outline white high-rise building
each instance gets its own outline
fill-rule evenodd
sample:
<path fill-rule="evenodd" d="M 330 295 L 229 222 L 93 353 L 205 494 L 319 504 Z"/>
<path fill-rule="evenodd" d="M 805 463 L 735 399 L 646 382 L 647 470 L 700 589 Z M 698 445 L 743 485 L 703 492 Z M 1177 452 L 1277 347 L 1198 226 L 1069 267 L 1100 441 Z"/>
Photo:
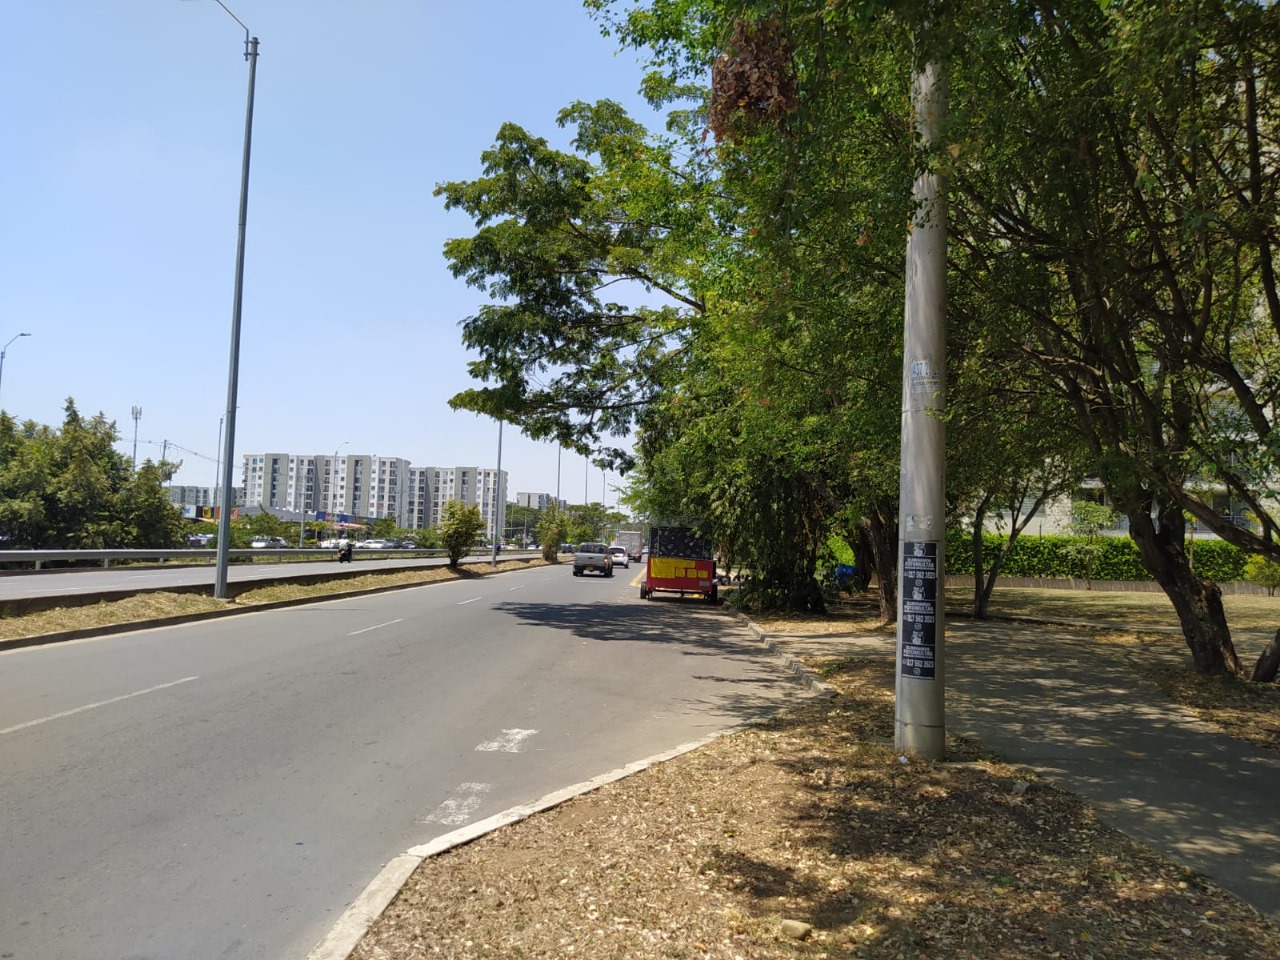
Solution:
<path fill-rule="evenodd" d="M 317 511 L 375 519 L 390 517 L 402 528 L 425 528 L 439 523 L 443 503 L 453 498 L 480 507 L 488 536 L 503 535 L 506 517 L 506 472 L 474 467 L 414 467 L 404 458 L 357 455 L 294 455 L 286 453 L 244 454 L 245 502 L 250 505 L 301 511 Z"/>
<path fill-rule="evenodd" d="M 558 501 L 553 494 L 545 493 L 517 492 L 515 499 L 516 505 L 537 510 L 544 510 L 553 505 L 564 506 L 564 500 Z"/>
<path fill-rule="evenodd" d="M 507 473 L 488 468 L 468 467 L 430 468 L 432 485 L 431 505 L 433 524 L 438 523 L 445 503 L 450 500 L 479 506 L 483 518 L 487 537 L 501 536 L 505 534 Z"/>

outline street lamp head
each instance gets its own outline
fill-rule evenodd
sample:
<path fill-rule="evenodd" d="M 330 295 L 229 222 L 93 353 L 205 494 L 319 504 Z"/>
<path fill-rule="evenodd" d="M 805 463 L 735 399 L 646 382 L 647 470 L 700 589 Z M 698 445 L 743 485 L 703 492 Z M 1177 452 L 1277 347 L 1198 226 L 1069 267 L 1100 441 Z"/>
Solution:
<path fill-rule="evenodd" d="M 250 47 L 251 41 L 249 28 L 220 0 L 213 0 L 245 31 L 245 59 L 249 60 L 251 56 Z"/>

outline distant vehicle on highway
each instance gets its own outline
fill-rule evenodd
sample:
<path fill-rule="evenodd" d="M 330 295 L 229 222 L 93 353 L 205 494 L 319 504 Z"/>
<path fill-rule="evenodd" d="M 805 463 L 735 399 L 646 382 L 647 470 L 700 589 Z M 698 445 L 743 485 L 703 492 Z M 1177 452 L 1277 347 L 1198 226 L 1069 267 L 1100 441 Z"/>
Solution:
<path fill-rule="evenodd" d="M 398 547 L 398 543 L 389 540 L 381 539 L 372 539 L 357 543 L 356 547 L 363 549 L 394 549 Z"/>
<path fill-rule="evenodd" d="M 614 544 L 624 547 L 630 559 L 639 562 L 642 558 L 642 553 L 644 546 L 644 535 L 639 531 L 617 531 L 614 536 Z"/>
<path fill-rule="evenodd" d="M 574 556 L 573 576 L 582 576 L 586 570 L 598 570 L 604 577 L 613 577 L 613 561 L 610 555 L 608 546 L 599 542 L 586 542 L 579 544 Z"/>
<path fill-rule="evenodd" d="M 629 557 L 627 548 L 621 545 L 616 544 L 609 547 L 609 552 L 615 566 L 621 566 L 624 568 L 629 568 Z"/>
<path fill-rule="evenodd" d="M 250 544 L 251 548 L 271 548 L 275 549 L 289 547 L 288 542 L 279 537 L 260 537 L 252 540 Z"/>

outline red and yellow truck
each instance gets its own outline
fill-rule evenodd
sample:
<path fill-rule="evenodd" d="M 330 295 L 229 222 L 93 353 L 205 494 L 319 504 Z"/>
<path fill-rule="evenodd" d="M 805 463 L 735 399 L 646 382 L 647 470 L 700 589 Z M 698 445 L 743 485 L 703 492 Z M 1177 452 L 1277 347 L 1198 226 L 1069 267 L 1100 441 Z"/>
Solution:
<path fill-rule="evenodd" d="M 697 594 L 714 604 L 718 599 L 716 568 L 710 541 L 698 536 L 688 527 L 663 527 L 653 526 L 650 533 L 649 555 L 645 578 L 640 593 L 642 599 L 650 599 L 655 592 L 676 592 L 683 596 L 687 593 Z"/>

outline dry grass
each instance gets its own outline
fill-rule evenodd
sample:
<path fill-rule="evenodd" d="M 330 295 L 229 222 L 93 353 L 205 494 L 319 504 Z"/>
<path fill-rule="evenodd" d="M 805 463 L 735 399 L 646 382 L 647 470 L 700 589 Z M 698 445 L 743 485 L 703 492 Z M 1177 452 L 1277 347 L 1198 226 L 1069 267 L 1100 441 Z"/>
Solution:
<path fill-rule="evenodd" d="M 14 616 L 0 616 L 0 640 L 30 637 L 76 630 L 85 630 L 123 623 L 142 623 L 174 616 L 203 613 L 223 609 L 225 605 L 209 596 L 160 592 L 137 595 L 116 601 L 104 601 L 94 605 L 60 608 Z"/>
<path fill-rule="evenodd" d="M 1082 800 L 991 762 L 903 765 L 884 742 L 892 733 L 892 664 L 880 658 L 830 660 L 813 664 L 842 695 L 799 709 L 423 863 L 355 952 L 355 960 L 424 960 L 428 958 L 583 958 L 759 960 L 800 957 L 929 958 L 1113 958 L 1278 958 L 1279 930 L 1245 905 L 1098 822 Z M 974 755 L 969 744 L 951 743 L 948 752 Z"/>
<path fill-rule="evenodd" d="M 124 623 L 145 624 L 159 619 L 225 610 L 228 604 L 205 595 L 155 592 L 87 606 L 61 608 L 0 618 L 0 640 L 24 638 L 68 631 L 87 630 Z M 487 563 L 464 565 L 457 570 L 441 567 L 375 572 L 344 579 L 306 585 L 282 583 L 253 588 L 237 596 L 233 602 L 237 607 L 298 600 L 319 599 L 349 592 L 422 584 L 543 565 L 542 559 L 500 561 L 496 569 Z"/>

